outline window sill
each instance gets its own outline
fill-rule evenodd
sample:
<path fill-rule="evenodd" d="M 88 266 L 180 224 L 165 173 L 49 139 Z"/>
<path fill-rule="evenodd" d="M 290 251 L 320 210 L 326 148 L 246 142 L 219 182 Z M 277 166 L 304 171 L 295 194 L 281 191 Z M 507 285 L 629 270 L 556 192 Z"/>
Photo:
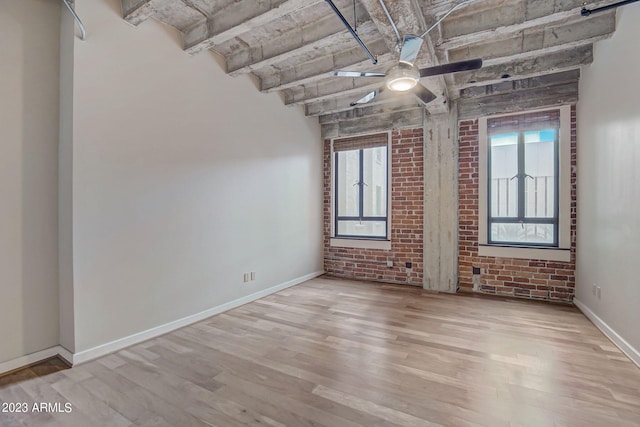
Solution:
<path fill-rule="evenodd" d="M 354 248 L 361 249 L 373 249 L 384 250 L 388 251 L 391 250 L 391 241 L 387 240 L 359 239 L 331 238 L 330 241 L 330 246 L 333 247 Z"/>
<path fill-rule="evenodd" d="M 478 256 L 485 256 L 502 258 L 535 259 L 562 262 L 570 262 L 570 258 L 571 254 L 570 249 L 554 248 L 542 248 L 518 247 L 484 245 L 480 244 L 478 248 Z"/>

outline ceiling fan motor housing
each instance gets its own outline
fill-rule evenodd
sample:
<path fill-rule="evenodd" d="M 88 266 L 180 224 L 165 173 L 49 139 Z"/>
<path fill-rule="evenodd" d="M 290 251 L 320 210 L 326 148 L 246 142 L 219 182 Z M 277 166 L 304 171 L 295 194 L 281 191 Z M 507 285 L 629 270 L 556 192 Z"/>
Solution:
<path fill-rule="evenodd" d="M 404 62 L 400 62 L 388 70 L 386 74 L 385 84 L 388 89 L 393 91 L 400 92 L 408 91 L 416 86 L 420 78 L 420 73 L 417 67 Z"/>

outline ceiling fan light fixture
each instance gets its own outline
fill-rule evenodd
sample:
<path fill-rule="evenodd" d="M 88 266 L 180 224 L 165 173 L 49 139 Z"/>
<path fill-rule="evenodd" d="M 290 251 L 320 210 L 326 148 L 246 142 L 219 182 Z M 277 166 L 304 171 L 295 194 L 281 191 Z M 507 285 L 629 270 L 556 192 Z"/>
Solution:
<path fill-rule="evenodd" d="M 418 83 L 420 76 L 419 70 L 415 67 L 405 63 L 401 62 L 399 64 L 391 68 L 386 74 L 386 78 L 385 85 L 389 90 L 399 92 L 405 92 L 415 87 Z"/>
<path fill-rule="evenodd" d="M 417 85 L 417 80 L 410 77 L 399 77 L 401 78 L 389 79 L 386 84 L 387 88 L 393 91 L 402 92 L 407 91 L 411 89 Z"/>

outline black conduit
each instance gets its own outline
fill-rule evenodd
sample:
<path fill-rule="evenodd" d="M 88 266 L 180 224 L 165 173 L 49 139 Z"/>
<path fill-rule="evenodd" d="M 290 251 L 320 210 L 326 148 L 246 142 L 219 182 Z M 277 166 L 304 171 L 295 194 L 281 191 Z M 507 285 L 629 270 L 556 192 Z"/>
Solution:
<path fill-rule="evenodd" d="M 594 9 L 587 9 L 586 7 L 581 10 L 581 15 L 587 17 L 585 16 L 590 16 L 591 14 L 601 12 L 612 9 L 629 4 L 639 1 L 640 0 L 625 0 L 620 2 L 605 6 Z"/>
<path fill-rule="evenodd" d="M 359 37 L 351 26 L 339 10 L 335 5 L 332 0 L 325 0 L 330 6 L 334 12 L 339 18 L 365 52 L 372 62 L 373 64 L 377 64 L 378 61 L 375 57 L 369 50 L 364 43 Z"/>

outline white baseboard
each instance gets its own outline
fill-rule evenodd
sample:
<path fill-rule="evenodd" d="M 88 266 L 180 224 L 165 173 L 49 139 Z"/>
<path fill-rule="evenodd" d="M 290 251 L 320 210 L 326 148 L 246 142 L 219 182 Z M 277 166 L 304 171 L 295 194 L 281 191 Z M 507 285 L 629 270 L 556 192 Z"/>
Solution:
<path fill-rule="evenodd" d="M 89 361 L 117 351 L 197 322 L 264 297 L 274 293 L 317 277 L 325 273 L 323 270 L 306 275 L 246 296 L 229 302 L 160 326 L 156 327 L 98 346 L 72 354 L 72 364 L 75 365 Z"/>
<path fill-rule="evenodd" d="M 31 365 L 59 355 L 60 348 L 62 347 L 56 346 L 46 349 L 10 360 L 5 362 L 0 363 L 0 374 L 6 373 Z"/>
<path fill-rule="evenodd" d="M 639 367 L 640 367 L 640 352 L 636 349 L 623 338 L 589 308 L 583 303 L 575 298 L 574 298 L 573 302 L 584 315 L 609 339 Z"/>
<path fill-rule="evenodd" d="M 65 348 L 61 346 L 58 346 L 58 356 L 66 361 L 69 365 L 73 365 L 73 353 L 69 351 Z"/>
<path fill-rule="evenodd" d="M 0 363 L 0 374 L 10 372 L 56 356 L 60 357 L 70 364 L 75 365 L 89 361 L 133 345 L 189 325 L 277 292 L 320 276 L 326 272 L 318 271 L 313 273 L 306 275 L 226 303 L 187 317 L 126 337 L 86 350 L 76 353 L 72 353 L 60 345 Z"/>

